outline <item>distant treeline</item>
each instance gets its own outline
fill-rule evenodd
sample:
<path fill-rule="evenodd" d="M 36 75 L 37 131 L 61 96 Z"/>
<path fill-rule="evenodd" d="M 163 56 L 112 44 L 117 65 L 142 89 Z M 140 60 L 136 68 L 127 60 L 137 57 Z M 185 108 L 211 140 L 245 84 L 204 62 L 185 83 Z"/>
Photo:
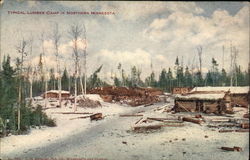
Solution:
<path fill-rule="evenodd" d="M 47 84 L 47 90 L 58 89 L 58 82 L 54 69 L 49 69 L 49 77 L 47 80 L 43 77 L 44 73 L 39 72 L 39 64 L 37 71 L 33 72 L 33 79 L 31 84 L 30 78 L 28 68 L 24 68 L 20 75 L 20 64 L 16 59 L 16 63 L 13 67 L 10 62 L 11 60 L 9 56 L 4 58 L 2 65 L 2 69 L 0 73 L 0 124 L 1 132 L 9 132 L 17 130 L 18 112 L 18 105 L 20 108 L 21 115 L 20 119 L 21 123 L 19 131 L 27 130 L 30 126 L 43 125 L 45 124 L 54 126 L 53 120 L 50 120 L 46 115 L 42 113 L 41 108 L 31 109 L 30 104 L 24 99 L 29 97 L 32 89 L 32 96 L 40 96 L 45 90 Z M 217 61 L 212 57 L 210 70 L 206 73 L 202 73 L 199 71 L 194 72 L 187 66 L 180 65 L 178 57 L 177 57 L 173 68 L 163 69 L 157 78 L 154 71 L 142 81 L 141 76 L 142 71 L 135 66 L 131 67 L 130 73 L 126 73 L 121 64 L 117 65 L 118 76 L 115 75 L 111 77 L 113 84 L 110 84 L 101 79 L 98 75 L 102 69 L 102 65 L 93 73 L 87 79 L 87 90 L 96 87 L 115 85 L 115 86 L 138 87 L 152 87 L 159 88 L 170 93 L 174 87 L 184 87 L 207 86 L 227 86 L 231 85 L 236 86 L 244 86 L 249 85 L 249 70 L 243 72 L 240 65 L 235 67 L 235 70 L 227 73 L 225 69 L 219 70 Z M 62 90 L 67 90 L 74 94 L 74 81 L 77 77 L 77 90 L 78 94 L 81 94 L 81 89 L 80 82 L 84 82 L 84 77 L 71 75 L 68 72 L 66 67 L 61 75 L 61 82 Z M 83 81 L 79 81 L 81 77 Z"/>

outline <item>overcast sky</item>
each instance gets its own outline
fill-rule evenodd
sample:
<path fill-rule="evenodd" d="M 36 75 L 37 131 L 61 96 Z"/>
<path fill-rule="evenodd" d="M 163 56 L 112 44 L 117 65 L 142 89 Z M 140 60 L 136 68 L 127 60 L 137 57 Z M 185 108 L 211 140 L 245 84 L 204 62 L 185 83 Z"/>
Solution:
<path fill-rule="evenodd" d="M 1 54 L 8 54 L 12 57 L 20 56 L 14 48 L 22 38 L 29 39 L 32 35 L 34 40 L 32 56 L 28 58 L 33 64 L 38 64 L 38 56 L 41 52 L 41 43 L 38 39 L 43 31 L 46 37 L 44 45 L 46 49 L 46 62 L 49 67 L 55 67 L 54 51 L 50 35 L 54 24 L 58 23 L 60 32 L 62 36 L 60 43 L 61 65 L 69 68 L 73 68 L 72 50 L 70 37 L 68 33 L 69 27 L 73 24 L 85 25 L 87 30 L 88 73 L 92 73 L 97 67 L 103 64 L 102 76 L 109 78 L 111 70 L 118 73 L 117 67 L 120 62 L 123 68 L 130 73 L 130 67 L 134 65 L 141 69 L 143 73 L 143 78 L 151 72 L 150 65 L 152 61 L 154 71 L 158 74 L 162 68 L 173 67 L 177 55 L 184 66 L 198 65 L 197 46 L 203 46 L 203 70 L 206 71 L 211 68 L 211 60 L 213 56 L 218 62 L 221 69 L 222 65 L 222 47 L 225 46 L 224 68 L 229 69 L 230 61 L 230 42 L 239 50 L 239 56 L 237 60 L 244 70 L 247 69 L 249 61 L 249 2 L 127 2 L 78 2 L 56 1 L 52 2 L 40 1 L 11 1 L 5 0 L 1 8 Z M 36 15 L 8 14 L 8 11 L 51 11 L 101 12 L 114 12 L 115 15 Z"/>

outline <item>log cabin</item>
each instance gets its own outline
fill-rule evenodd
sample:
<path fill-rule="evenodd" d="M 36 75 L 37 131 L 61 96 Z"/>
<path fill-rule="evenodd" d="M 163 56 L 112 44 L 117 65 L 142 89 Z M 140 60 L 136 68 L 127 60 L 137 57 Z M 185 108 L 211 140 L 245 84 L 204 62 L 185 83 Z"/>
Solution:
<path fill-rule="evenodd" d="M 47 94 L 47 98 L 51 98 L 58 99 L 59 97 L 59 90 L 51 90 L 47 91 L 47 92 L 42 94 L 41 96 L 44 98 L 45 98 L 45 94 Z M 66 99 L 70 97 L 70 93 L 71 92 L 67 91 L 62 90 L 61 93 L 61 95 L 62 99 Z"/>

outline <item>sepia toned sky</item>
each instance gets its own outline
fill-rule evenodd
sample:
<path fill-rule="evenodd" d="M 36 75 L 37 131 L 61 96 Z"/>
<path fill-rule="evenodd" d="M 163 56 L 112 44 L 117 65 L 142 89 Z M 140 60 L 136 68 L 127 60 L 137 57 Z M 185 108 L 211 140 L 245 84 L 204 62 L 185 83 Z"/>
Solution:
<path fill-rule="evenodd" d="M 57 23 L 62 36 L 59 49 L 61 57 L 61 66 L 73 69 L 72 48 L 72 44 L 70 36 L 68 32 L 71 25 L 76 24 L 81 25 L 85 24 L 87 31 L 88 74 L 92 73 L 99 66 L 103 63 L 103 69 L 101 75 L 108 80 L 112 72 L 120 76 L 117 67 L 119 62 L 129 74 L 131 66 L 135 65 L 142 70 L 142 79 L 151 72 L 151 61 L 153 66 L 153 70 L 158 74 L 164 68 L 173 67 L 176 57 L 178 56 L 183 65 L 198 67 L 198 60 L 197 47 L 202 45 L 203 51 L 203 71 L 206 72 L 211 68 L 211 59 L 215 58 L 219 64 L 220 69 L 222 66 L 222 48 L 224 45 L 224 67 L 229 72 L 230 60 L 230 43 L 239 50 L 237 61 L 241 66 L 243 70 L 247 69 L 249 61 L 249 2 L 112 2 L 46 1 L 29 1 L 15 0 L 13 1 L 5 0 L 1 7 L 1 51 L 2 55 L 7 54 L 14 58 L 19 56 L 15 48 L 22 38 L 27 39 L 34 38 L 32 54 L 27 57 L 25 61 L 30 62 L 34 65 L 38 64 L 38 60 L 42 45 L 39 39 L 44 31 L 46 40 L 44 43 L 46 56 L 46 61 L 48 68 L 55 67 L 54 47 L 52 43 L 51 36 L 54 24 Z M 74 12 L 114 12 L 114 15 L 65 15 L 8 14 L 8 11 L 38 11 L 65 12 L 69 11 Z"/>

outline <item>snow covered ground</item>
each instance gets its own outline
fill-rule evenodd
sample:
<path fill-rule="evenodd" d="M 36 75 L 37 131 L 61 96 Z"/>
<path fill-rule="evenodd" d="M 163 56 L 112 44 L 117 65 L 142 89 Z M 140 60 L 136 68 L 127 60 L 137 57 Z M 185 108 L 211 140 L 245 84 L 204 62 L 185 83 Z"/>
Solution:
<path fill-rule="evenodd" d="M 173 117 L 194 115 L 196 113 L 178 113 L 174 114 L 163 112 L 164 106 L 172 107 L 173 103 L 173 98 L 169 103 L 165 104 L 161 103 L 146 107 L 142 106 L 136 107 L 131 107 L 101 102 L 104 107 L 89 109 L 79 108 L 78 112 L 100 112 L 108 116 L 103 120 L 90 122 L 90 119 L 80 119 L 68 120 L 83 115 L 69 115 L 57 114 L 54 112 L 61 112 L 72 111 L 72 108 L 56 108 L 45 110 L 49 115 L 57 120 L 57 127 L 51 128 L 45 127 L 41 129 L 33 129 L 29 135 L 23 135 L 6 137 L 1 140 L 1 149 L 2 157 L 7 157 L 49 158 L 53 157 L 62 158 L 101 158 L 111 160 L 125 160 L 129 159 L 136 160 L 208 160 L 214 159 L 227 160 L 241 160 L 248 159 L 249 153 L 249 132 L 235 132 L 219 133 L 217 128 L 210 128 L 205 124 L 200 125 L 187 122 L 184 122 L 184 126 L 180 127 L 166 127 L 152 132 L 144 133 L 136 133 L 132 131 L 134 125 L 142 117 L 119 117 L 119 114 L 143 114 L 143 118 L 152 117 Z M 215 118 L 242 118 L 242 115 L 247 112 L 247 108 L 235 108 L 235 114 L 231 117 L 201 114 L 207 121 Z M 220 149 L 221 146 L 230 147 L 238 146 L 243 148 L 243 152 L 228 152 Z M 98 96 L 92 96 L 95 100 Z"/>
<path fill-rule="evenodd" d="M 20 152 L 24 152 L 32 148 L 45 145 L 53 141 L 67 137 L 73 135 L 93 126 L 99 123 L 97 121 L 90 122 L 89 118 L 87 119 L 71 119 L 74 118 L 90 115 L 91 114 L 60 114 L 63 112 L 73 112 L 73 105 L 67 105 L 67 107 L 57 108 L 55 106 L 59 102 L 52 102 L 48 103 L 48 107 L 45 111 L 49 117 L 56 120 L 57 127 L 46 127 L 44 126 L 40 128 L 36 127 L 31 129 L 29 133 L 24 135 L 13 135 L 6 137 L 0 139 L 0 151 L 1 155 L 8 155 L 14 152 L 16 153 Z M 105 118 L 108 119 L 114 115 L 125 112 L 131 109 L 131 107 L 121 106 L 122 105 L 107 103 L 103 102 L 99 95 L 87 95 L 87 97 L 93 100 L 97 100 L 101 102 L 102 107 L 90 108 L 84 108 L 78 107 L 76 113 L 86 112 L 93 113 L 102 113 Z M 39 104 L 44 104 L 44 102 L 40 100 Z M 49 105 L 53 103 L 55 105 Z"/>

